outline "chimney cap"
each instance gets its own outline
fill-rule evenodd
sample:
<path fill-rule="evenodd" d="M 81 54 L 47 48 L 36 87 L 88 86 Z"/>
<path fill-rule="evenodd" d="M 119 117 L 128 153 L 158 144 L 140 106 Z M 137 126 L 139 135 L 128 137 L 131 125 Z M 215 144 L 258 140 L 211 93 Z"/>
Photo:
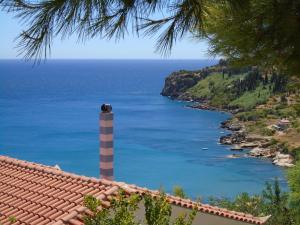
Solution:
<path fill-rule="evenodd" d="M 112 106 L 109 104 L 102 104 L 101 109 L 103 113 L 110 113 L 112 110 Z"/>

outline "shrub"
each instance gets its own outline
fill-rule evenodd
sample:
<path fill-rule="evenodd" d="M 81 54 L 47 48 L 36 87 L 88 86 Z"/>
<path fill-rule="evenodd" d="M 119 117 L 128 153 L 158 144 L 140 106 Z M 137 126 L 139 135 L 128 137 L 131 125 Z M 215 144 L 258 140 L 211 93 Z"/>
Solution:
<path fill-rule="evenodd" d="M 295 104 L 293 107 L 296 112 L 297 116 L 300 116 L 300 104 Z"/>
<path fill-rule="evenodd" d="M 295 120 L 293 120 L 292 123 L 292 127 L 294 128 L 298 128 L 300 125 L 297 119 Z"/>
<path fill-rule="evenodd" d="M 300 147 L 296 148 L 292 148 L 294 149 L 290 150 L 290 153 L 296 161 L 299 161 L 300 159 Z"/>
<path fill-rule="evenodd" d="M 143 200 L 145 209 L 145 220 L 143 224 L 152 225 L 191 225 L 196 215 L 196 210 L 194 209 L 191 213 L 187 214 L 186 213 L 182 214 L 176 218 L 171 223 L 171 217 L 172 211 L 171 206 L 168 202 L 164 193 L 162 193 L 155 198 L 148 194 L 142 197 L 137 195 L 126 196 L 125 192 L 121 191 L 116 198 L 112 200 L 110 208 L 100 208 L 102 202 L 91 196 L 86 196 L 84 199 L 84 205 L 92 212 L 84 216 L 84 225 L 137 225 L 141 224 L 135 216 L 135 213 L 138 208 L 139 203 Z"/>
<path fill-rule="evenodd" d="M 272 138 L 270 142 L 270 145 L 276 145 L 278 142 L 276 139 Z"/>
<path fill-rule="evenodd" d="M 292 210 L 292 212 L 295 216 L 295 221 L 297 225 L 300 224 L 300 163 L 299 160 L 296 164 L 296 166 L 288 170 L 288 181 L 290 189 L 290 199 L 289 197 L 290 203 L 290 207 Z"/>
<path fill-rule="evenodd" d="M 244 112 L 237 114 L 237 118 L 242 121 L 255 121 L 259 119 L 259 115 L 255 112 Z"/>
<path fill-rule="evenodd" d="M 247 193 L 243 193 L 239 195 L 233 200 L 227 199 L 222 199 L 210 198 L 210 204 L 221 207 L 240 212 L 249 213 L 255 216 L 263 216 L 272 215 L 266 224 L 271 225 L 293 225 L 294 215 L 288 207 L 288 193 L 282 192 L 280 188 L 278 180 L 275 180 L 274 183 L 267 183 L 265 188 L 260 195 L 255 195 L 251 196 Z"/>
<path fill-rule="evenodd" d="M 286 142 L 279 144 L 279 148 L 281 149 L 281 152 L 286 154 L 290 152 L 289 149 L 288 143 Z"/>
<path fill-rule="evenodd" d="M 173 192 L 175 196 L 182 198 L 187 198 L 187 196 L 184 191 L 182 187 L 178 186 L 176 186 L 173 188 Z"/>
<path fill-rule="evenodd" d="M 262 134 L 268 136 L 273 136 L 274 135 L 276 131 L 268 128 L 262 128 L 261 131 Z"/>

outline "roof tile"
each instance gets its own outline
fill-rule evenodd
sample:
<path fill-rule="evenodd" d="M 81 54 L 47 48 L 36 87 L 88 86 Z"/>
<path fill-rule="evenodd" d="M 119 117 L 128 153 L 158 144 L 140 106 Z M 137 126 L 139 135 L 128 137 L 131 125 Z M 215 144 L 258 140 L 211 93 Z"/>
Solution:
<path fill-rule="evenodd" d="M 83 199 L 85 195 L 93 195 L 101 201 L 103 207 L 109 207 L 111 201 L 121 188 L 129 195 L 133 193 L 142 194 L 148 193 L 155 197 L 159 195 L 159 191 L 154 191 L 134 185 L 127 184 L 123 182 L 116 182 L 77 175 L 65 172 L 53 167 L 32 163 L 3 156 L 0 156 L 0 221 L 4 225 L 9 224 L 8 216 L 15 216 L 17 220 L 16 225 L 20 224 L 25 225 L 41 225 L 45 224 L 58 225 L 83 225 L 83 213 L 88 213 L 88 209 L 83 206 Z M 263 224 L 267 219 L 258 218 L 248 214 L 234 212 L 204 204 L 194 202 L 188 199 L 183 199 L 169 195 L 167 195 L 167 200 L 171 203 L 182 207 L 191 208 L 196 208 L 200 211 L 233 219 L 255 224 Z"/>

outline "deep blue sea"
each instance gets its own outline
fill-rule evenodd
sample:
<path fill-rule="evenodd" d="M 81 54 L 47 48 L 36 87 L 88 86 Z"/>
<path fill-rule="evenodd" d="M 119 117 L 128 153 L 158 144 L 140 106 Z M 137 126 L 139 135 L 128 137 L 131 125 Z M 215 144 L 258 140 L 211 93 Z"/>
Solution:
<path fill-rule="evenodd" d="M 101 103 L 111 103 L 115 114 L 115 179 L 154 189 L 162 187 L 169 193 L 174 185 L 180 185 L 193 198 L 201 196 L 205 198 L 212 195 L 230 197 L 242 192 L 258 193 L 264 188 L 264 183 L 278 177 L 285 188 L 284 170 L 272 165 L 270 161 L 248 158 L 228 159 L 227 155 L 232 154 L 227 147 L 218 144 L 218 138 L 225 131 L 219 128 L 219 123 L 231 116 L 225 113 L 195 110 L 184 107 L 188 103 L 173 101 L 160 95 L 165 77 L 173 71 L 181 69 L 196 69 L 216 63 L 212 60 L 51 60 L 36 66 L 25 62 L 10 60 L 0 60 L 0 154 L 50 165 L 57 164 L 64 170 L 89 176 L 99 177 L 98 119 Z"/>

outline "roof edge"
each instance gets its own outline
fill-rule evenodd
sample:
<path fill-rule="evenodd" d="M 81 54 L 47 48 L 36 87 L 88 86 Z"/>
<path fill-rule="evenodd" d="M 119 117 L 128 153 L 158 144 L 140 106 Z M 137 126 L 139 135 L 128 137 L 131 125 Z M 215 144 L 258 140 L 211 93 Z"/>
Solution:
<path fill-rule="evenodd" d="M 58 176 L 75 178 L 83 181 L 90 182 L 99 182 L 105 185 L 109 185 L 116 186 L 123 190 L 129 194 L 133 194 L 133 193 L 142 195 L 147 194 L 154 196 L 159 196 L 160 192 L 156 190 L 152 190 L 142 187 L 137 186 L 133 184 L 128 184 L 123 182 L 111 181 L 103 179 L 99 179 L 94 177 L 89 177 L 68 172 L 58 169 L 53 166 L 49 166 L 41 164 L 17 159 L 6 156 L 0 155 L 0 161 L 16 165 L 21 167 L 33 169 L 44 173 L 53 174 Z M 242 221 L 248 223 L 257 224 L 261 225 L 265 224 L 271 215 L 263 217 L 255 217 L 252 215 L 244 213 L 233 211 L 218 207 L 193 201 L 194 200 L 181 198 L 168 194 L 166 194 L 168 200 L 170 204 L 179 206 L 180 207 L 190 209 L 194 208 L 201 212 L 223 217 L 230 219 Z M 116 191 L 113 187 L 111 190 Z"/>

